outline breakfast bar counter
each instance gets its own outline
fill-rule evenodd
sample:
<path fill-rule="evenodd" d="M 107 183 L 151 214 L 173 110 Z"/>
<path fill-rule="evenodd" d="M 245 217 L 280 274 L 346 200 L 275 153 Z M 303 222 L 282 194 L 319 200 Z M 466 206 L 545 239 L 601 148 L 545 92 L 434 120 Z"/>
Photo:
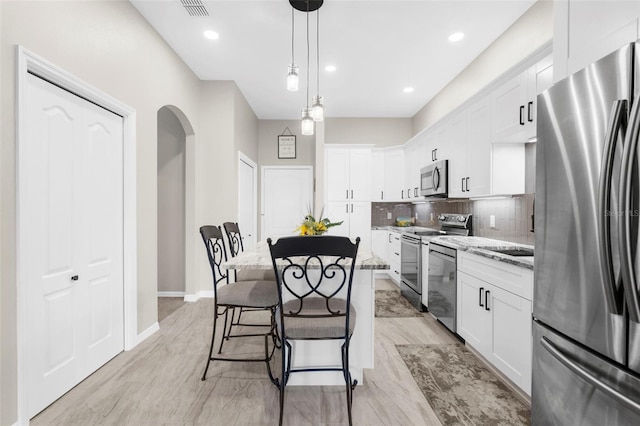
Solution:
<path fill-rule="evenodd" d="M 356 260 L 352 289 L 351 301 L 357 314 L 356 326 L 350 343 L 350 368 L 353 378 L 358 380 L 359 385 L 363 383 L 363 368 L 374 368 L 374 341 L 375 285 L 373 274 L 375 270 L 389 269 L 389 264 L 368 250 L 359 250 Z M 293 341 L 293 357 L 292 364 L 295 368 L 307 365 L 340 366 L 340 343 L 336 341 Z M 225 262 L 222 266 L 228 269 L 272 269 L 273 267 L 268 245 L 264 242 L 259 242 L 253 250 L 248 250 Z M 312 372 L 295 374 L 291 376 L 287 385 L 344 385 L 344 379 L 341 372 Z"/>

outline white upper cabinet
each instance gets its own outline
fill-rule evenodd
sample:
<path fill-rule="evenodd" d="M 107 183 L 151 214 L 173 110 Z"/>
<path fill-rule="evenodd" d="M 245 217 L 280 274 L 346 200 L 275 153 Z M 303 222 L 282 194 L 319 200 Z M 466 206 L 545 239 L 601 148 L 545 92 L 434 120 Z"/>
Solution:
<path fill-rule="evenodd" d="M 626 44 L 640 39 L 640 1 L 594 1 L 568 0 L 554 2 L 554 35 L 553 39 L 554 65 L 554 81 L 558 81 L 596 61 Z"/>
<path fill-rule="evenodd" d="M 333 148 L 326 148 L 325 156 L 326 196 L 327 201 L 344 201 L 348 200 L 367 201 L 371 201 L 371 149 L 355 149 Z"/>
<path fill-rule="evenodd" d="M 492 140 L 495 142 L 526 142 L 525 126 L 527 125 L 527 107 L 530 111 L 532 106 L 528 105 L 527 94 L 527 72 L 518 75 L 507 82 L 497 89 L 492 94 Z"/>
<path fill-rule="evenodd" d="M 427 142 L 423 136 L 419 136 L 418 138 L 405 146 L 404 151 L 405 170 L 404 185 L 401 195 L 404 200 L 414 201 L 425 198 L 420 195 L 420 169 L 424 166 L 431 162 L 426 154 L 427 148 Z"/>
<path fill-rule="evenodd" d="M 385 158 L 384 151 L 378 150 L 373 150 L 371 158 L 371 170 L 372 174 L 371 179 L 371 201 L 378 202 L 385 201 L 385 197 L 384 193 L 385 189 L 385 183 L 384 164 Z"/>
<path fill-rule="evenodd" d="M 385 201 L 403 201 L 404 193 L 404 179 L 405 175 L 404 168 L 404 153 L 402 148 L 398 146 L 398 148 L 385 151 L 384 171 L 385 185 L 384 184 L 385 190 L 384 191 Z"/>
<path fill-rule="evenodd" d="M 467 171 L 465 181 L 465 188 L 467 196 L 477 196 L 487 194 L 491 192 L 491 170 L 492 166 L 491 159 L 491 116 L 490 99 L 487 97 L 475 103 L 468 108 L 468 125 L 466 149 L 466 167 Z"/>

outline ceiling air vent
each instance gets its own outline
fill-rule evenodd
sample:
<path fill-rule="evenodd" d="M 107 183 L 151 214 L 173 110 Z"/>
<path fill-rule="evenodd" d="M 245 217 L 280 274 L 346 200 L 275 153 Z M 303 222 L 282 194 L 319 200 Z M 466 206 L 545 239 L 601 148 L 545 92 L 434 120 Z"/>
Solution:
<path fill-rule="evenodd" d="M 187 11 L 190 16 L 210 16 L 207 10 L 203 4 L 201 0 L 181 0 L 182 4 Z"/>

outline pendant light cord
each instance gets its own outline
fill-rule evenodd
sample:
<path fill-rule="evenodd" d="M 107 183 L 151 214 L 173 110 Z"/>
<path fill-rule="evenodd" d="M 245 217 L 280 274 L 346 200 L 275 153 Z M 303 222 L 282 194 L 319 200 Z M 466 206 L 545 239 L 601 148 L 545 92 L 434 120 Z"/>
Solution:
<path fill-rule="evenodd" d="M 307 0 L 306 5 L 307 5 L 306 28 L 307 55 L 307 82 L 306 95 L 307 109 L 309 105 L 309 77 L 310 59 L 310 55 L 309 50 L 310 46 L 309 37 L 309 0 Z"/>
<path fill-rule="evenodd" d="M 294 15 L 294 9 L 292 6 L 291 10 L 292 20 L 292 24 L 291 29 L 292 27 L 291 38 L 291 43 L 292 59 L 291 63 L 293 67 L 294 63 L 294 28 L 295 24 Z"/>
<path fill-rule="evenodd" d="M 320 58 L 319 51 L 319 9 L 320 11 L 319 7 L 316 11 L 317 20 L 316 27 L 317 32 L 316 37 L 317 47 L 316 45 L 317 59 L 317 95 L 318 97 L 320 92 L 319 87 L 319 56 Z"/>

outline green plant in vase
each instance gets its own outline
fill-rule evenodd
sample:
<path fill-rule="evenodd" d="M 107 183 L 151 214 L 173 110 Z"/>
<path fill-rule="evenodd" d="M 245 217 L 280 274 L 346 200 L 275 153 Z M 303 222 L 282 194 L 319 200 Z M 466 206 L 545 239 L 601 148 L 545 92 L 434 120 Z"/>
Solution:
<path fill-rule="evenodd" d="M 325 233 L 329 228 L 341 225 L 344 221 L 336 222 L 332 222 L 327 218 L 323 218 L 323 210 L 322 210 L 318 220 L 313 215 L 310 208 L 308 208 L 308 214 L 304 218 L 301 224 L 296 228 L 296 232 L 299 232 L 299 235 L 303 236 L 316 235 L 321 235 Z"/>

